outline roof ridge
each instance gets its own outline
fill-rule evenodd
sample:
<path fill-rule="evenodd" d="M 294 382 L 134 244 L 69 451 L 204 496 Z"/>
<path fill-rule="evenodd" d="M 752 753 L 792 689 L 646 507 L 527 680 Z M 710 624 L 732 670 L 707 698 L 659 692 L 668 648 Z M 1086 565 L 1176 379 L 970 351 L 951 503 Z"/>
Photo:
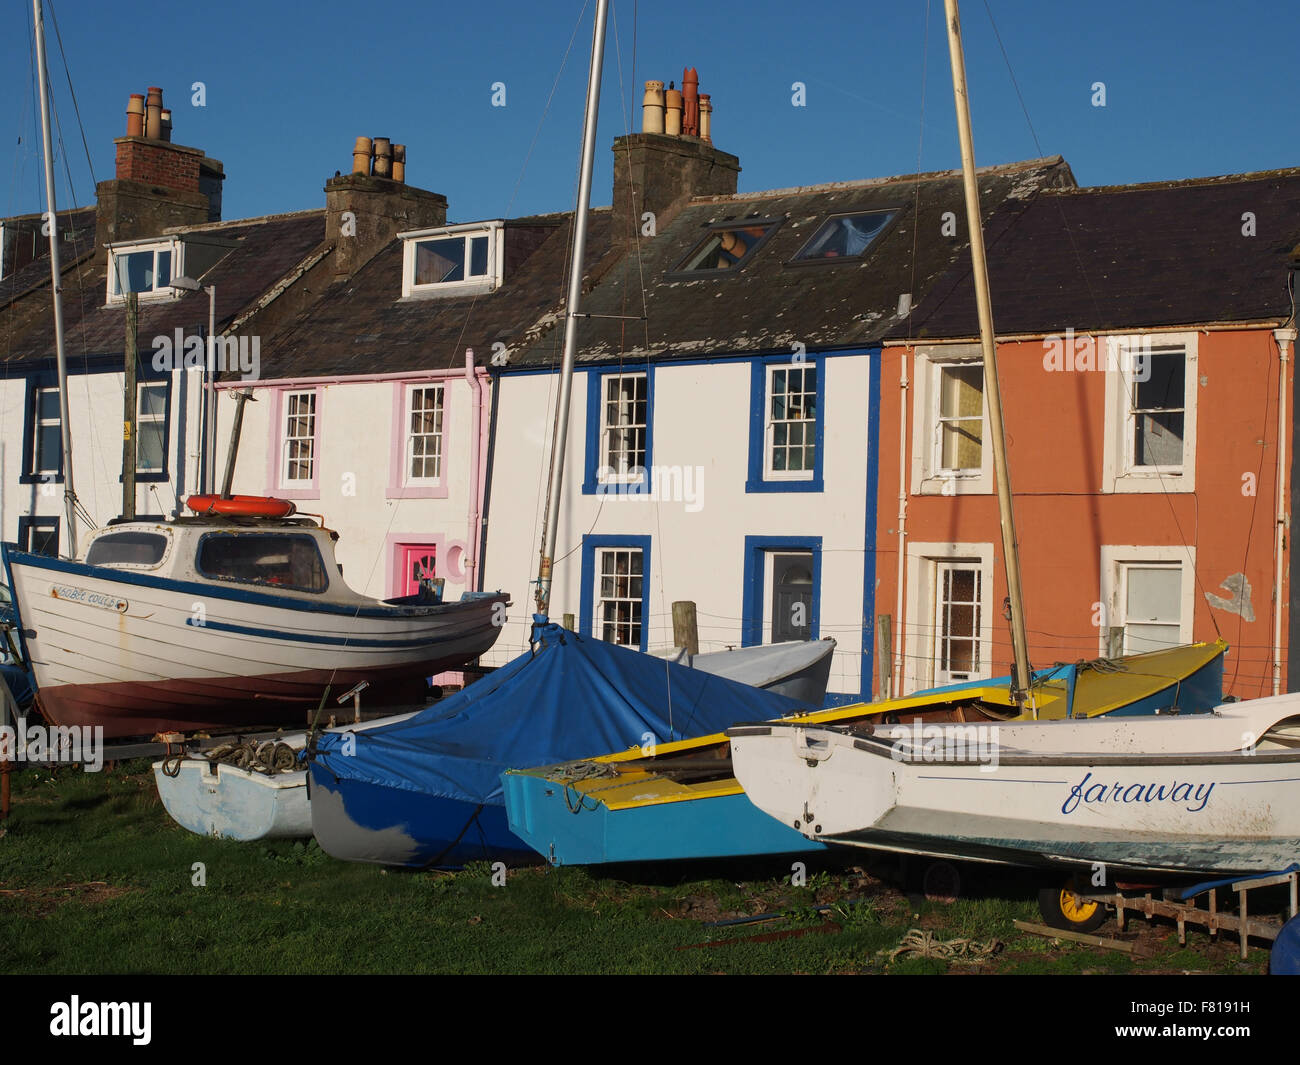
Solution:
<path fill-rule="evenodd" d="M 962 176 L 961 168 L 947 170 L 917 173 L 771 189 L 724 195 L 708 195 L 692 197 L 688 203 L 722 203 L 743 200 L 753 200 L 800 194 L 809 194 L 925 181 L 948 180 Z M 1010 174 L 1036 169 L 1048 169 L 1065 164 L 1064 156 L 1056 155 L 1004 164 L 996 164 L 976 168 L 977 175 Z"/>
<path fill-rule="evenodd" d="M 1044 190 L 1056 194 L 1109 193 L 1208 186 L 1265 180 L 1278 177 L 1300 178 L 1300 167 L 1290 167 L 1233 174 L 1203 176 L 1191 178 L 1124 184 L 1051 188 Z"/>
<path fill-rule="evenodd" d="M 267 224 L 274 222 L 308 218 L 317 215 L 324 216 L 327 210 L 323 207 L 297 211 L 275 213 L 244 219 L 227 220 L 168 227 L 163 229 L 162 233 L 167 235 L 209 231 L 246 226 Z"/>

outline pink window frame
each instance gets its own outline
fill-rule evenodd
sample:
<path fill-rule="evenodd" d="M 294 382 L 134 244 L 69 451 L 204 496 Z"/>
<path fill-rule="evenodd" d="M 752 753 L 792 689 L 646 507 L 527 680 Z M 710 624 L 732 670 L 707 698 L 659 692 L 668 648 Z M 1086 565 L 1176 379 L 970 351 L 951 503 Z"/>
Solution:
<path fill-rule="evenodd" d="M 449 446 L 451 435 L 454 387 L 454 377 L 410 379 L 395 381 L 393 387 L 390 447 L 390 476 L 386 498 L 395 499 L 418 498 L 448 498 Z M 442 387 L 443 407 L 441 470 L 440 485 L 405 485 L 405 450 L 407 395 L 410 388 L 438 386 Z"/>
<path fill-rule="evenodd" d="M 268 449 L 268 473 L 267 482 L 278 497 L 290 499 L 320 499 L 319 483 L 322 454 L 322 400 L 323 390 L 315 386 L 308 387 L 285 385 L 273 389 L 270 445 Z M 310 487 L 285 487 L 281 478 L 284 440 L 285 395 L 292 393 L 304 393 L 311 392 L 315 397 L 313 448 L 313 475 Z"/>

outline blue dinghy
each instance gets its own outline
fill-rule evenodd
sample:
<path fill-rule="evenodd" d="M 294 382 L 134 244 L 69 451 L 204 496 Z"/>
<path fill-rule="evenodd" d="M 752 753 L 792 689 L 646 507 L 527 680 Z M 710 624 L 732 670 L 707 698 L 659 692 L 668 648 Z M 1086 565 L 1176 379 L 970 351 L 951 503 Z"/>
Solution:
<path fill-rule="evenodd" d="M 456 867 L 473 860 L 536 861 L 535 851 L 509 830 L 501 775 L 505 770 L 592 756 L 612 750 L 672 742 L 717 732 L 739 722 L 775 718 L 810 709 L 807 704 L 570 632 L 535 615 L 531 650 L 455 695 L 404 721 L 356 732 L 331 732 L 320 736 L 308 770 L 312 831 L 324 851 L 340 859 L 417 867 Z"/>

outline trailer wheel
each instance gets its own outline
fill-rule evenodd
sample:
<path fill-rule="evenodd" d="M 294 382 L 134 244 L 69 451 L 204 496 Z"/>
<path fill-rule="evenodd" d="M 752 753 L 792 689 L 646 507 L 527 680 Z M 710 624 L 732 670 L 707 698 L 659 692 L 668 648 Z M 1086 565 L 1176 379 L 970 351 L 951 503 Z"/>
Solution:
<path fill-rule="evenodd" d="M 1052 928 L 1081 932 L 1090 932 L 1102 925 L 1109 917 L 1107 910 L 1103 903 L 1081 897 L 1075 893 L 1073 882 L 1068 882 L 1062 885 L 1042 888 L 1039 893 L 1039 908 L 1046 924 Z"/>

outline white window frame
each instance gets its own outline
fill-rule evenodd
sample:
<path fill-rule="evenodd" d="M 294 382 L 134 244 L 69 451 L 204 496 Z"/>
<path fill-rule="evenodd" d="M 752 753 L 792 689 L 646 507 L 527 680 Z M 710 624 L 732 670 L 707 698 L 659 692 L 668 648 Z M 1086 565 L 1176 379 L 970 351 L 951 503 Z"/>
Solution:
<path fill-rule="evenodd" d="M 109 249 L 106 282 L 106 304 L 125 304 L 125 293 L 114 292 L 118 270 L 117 261 L 119 257 L 152 251 L 154 255 L 154 272 L 157 277 L 157 255 L 161 252 L 171 252 L 171 266 L 168 283 L 160 287 L 155 281 L 153 289 L 137 293 L 138 299 L 143 300 L 178 299 L 178 291 L 172 287 L 171 281 L 183 274 L 183 242 L 179 240 L 156 241 L 152 240 L 113 245 Z"/>
<path fill-rule="evenodd" d="M 1189 644 L 1193 639 L 1196 599 L 1195 581 L 1196 547 L 1175 545 L 1139 546 L 1102 545 L 1100 552 L 1100 601 L 1105 613 L 1099 634 L 1099 652 L 1103 657 L 1109 654 L 1109 628 L 1127 626 L 1124 567 L 1142 563 L 1181 567 L 1181 592 L 1180 597 L 1179 644 Z"/>
<path fill-rule="evenodd" d="M 278 428 L 279 448 L 279 483 L 281 487 L 292 489 L 307 489 L 315 486 L 319 459 L 317 444 L 319 436 L 319 399 L 316 389 L 284 390 L 281 397 L 280 424 Z M 292 399 L 301 396 L 311 396 L 310 424 L 311 432 L 305 436 L 289 437 L 289 418 L 299 416 L 291 414 Z M 309 461 L 310 473 L 307 478 L 290 478 L 289 473 L 290 460 L 289 447 L 291 441 L 306 440 L 310 442 L 311 450 Z"/>
<path fill-rule="evenodd" d="M 403 240 L 403 271 L 402 294 L 403 299 L 484 294 L 495 290 L 502 283 L 504 252 L 504 226 L 501 220 L 455 225 L 425 230 L 404 232 L 397 235 Z M 468 243 L 474 237 L 488 237 L 488 260 L 486 273 L 454 281 L 417 285 L 415 281 L 416 245 L 426 241 L 447 239 L 461 237 Z"/>
<path fill-rule="evenodd" d="M 607 602 L 625 602 L 633 604 L 643 612 L 639 623 L 639 640 L 617 645 L 639 650 L 645 640 L 649 620 L 645 613 L 645 582 L 648 576 L 645 570 L 645 550 L 638 546 L 608 546 L 595 548 L 592 561 L 594 593 L 592 635 L 603 642 L 615 642 L 605 640 L 604 629 L 605 624 L 603 606 Z M 602 594 L 603 561 L 607 555 L 616 555 L 620 553 L 640 556 L 642 563 L 642 572 L 639 576 L 642 582 L 642 597 L 614 597 L 607 600 Z M 632 577 L 629 566 L 628 581 Z"/>
<path fill-rule="evenodd" d="M 61 427 L 61 416 L 42 419 L 40 415 L 42 393 L 52 393 L 57 397 L 59 393 L 58 387 L 38 387 L 33 390 L 32 431 L 33 435 L 31 455 L 32 469 L 27 471 L 30 476 L 57 475 L 61 472 L 62 458 L 62 438 L 60 434 L 55 463 L 51 468 L 42 468 L 39 444 L 41 426 L 50 426 Z"/>
<path fill-rule="evenodd" d="M 1106 399 L 1102 491 L 1109 493 L 1195 492 L 1197 399 L 1200 385 L 1198 351 L 1199 333 L 1188 331 L 1134 336 L 1106 336 Z M 1135 356 L 1143 348 L 1155 352 L 1183 349 L 1185 356 L 1185 369 L 1183 459 L 1180 467 L 1135 467 L 1132 462 L 1131 415 L 1130 399 L 1133 373 L 1136 367 Z"/>
<path fill-rule="evenodd" d="M 936 680 L 938 643 L 936 622 L 941 568 L 959 562 L 979 571 L 981 592 L 979 642 L 980 669 L 973 679 L 987 679 L 993 675 L 993 654 L 994 618 L 1001 615 L 994 602 L 994 545 L 990 543 L 935 543 L 913 542 L 907 545 L 907 607 L 904 649 L 903 692 L 910 692 L 944 683 L 942 679 Z"/>
<path fill-rule="evenodd" d="M 975 364 L 982 368 L 982 350 L 978 344 L 932 346 L 916 349 L 913 368 L 913 418 L 911 492 L 917 495 L 986 495 L 994 492 L 987 389 L 983 389 L 983 429 L 980 468 L 960 471 L 944 470 L 941 466 L 940 398 L 940 383 L 943 366 Z"/>
<path fill-rule="evenodd" d="M 170 392 L 167 381 L 139 381 L 137 385 L 136 424 L 135 428 L 136 438 L 136 472 L 150 474 L 166 472 L 168 443 L 167 436 L 167 409 Z M 140 453 L 141 429 L 142 425 L 160 426 L 162 433 L 162 455 L 161 464 L 157 467 L 146 467 L 141 465 Z M 163 406 L 160 414 L 146 416 L 142 414 L 143 406 L 141 398 L 147 389 L 161 389 L 163 398 Z"/>
<path fill-rule="evenodd" d="M 763 477 L 765 481 L 810 481 L 815 479 L 817 467 L 817 425 L 822 413 L 819 409 L 812 418 L 787 419 L 781 424 L 801 424 L 807 427 L 806 433 L 811 434 L 811 441 L 805 435 L 804 448 L 811 443 L 813 450 L 811 468 L 795 471 L 774 469 L 772 460 L 775 443 L 775 423 L 772 418 L 773 381 L 776 373 L 783 371 L 801 370 L 805 371 L 803 396 L 811 396 L 815 406 L 817 399 L 816 375 L 823 370 L 814 360 L 800 362 L 776 363 L 765 366 L 764 406 L 763 410 L 764 426 Z M 814 382 L 811 392 L 807 391 L 806 370 L 813 370 Z"/>
<path fill-rule="evenodd" d="M 417 383 L 406 386 L 404 399 L 403 452 L 403 485 L 407 487 L 440 487 L 444 484 L 446 429 L 446 392 L 443 383 Z M 413 403 L 416 393 L 426 391 L 436 392 L 437 397 L 436 410 L 439 416 L 438 427 L 433 434 L 417 434 L 412 430 Z M 435 477 L 417 477 L 411 472 L 414 458 L 414 443 L 417 435 L 431 437 L 435 442 L 437 473 Z"/>
<path fill-rule="evenodd" d="M 648 475 L 645 465 L 648 453 L 650 407 L 649 400 L 649 374 L 643 371 L 609 374 L 598 378 L 600 393 L 599 461 L 597 469 L 597 484 L 642 484 Z M 611 426 L 607 420 L 610 401 L 608 390 L 612 382 L 620 382 L 627 379 L 641 379 L 644 383 L 645 423 Z M 616 430 L 629 430 L 641 427 L 643 432 L 642 465 L 620 470 L 612 463 L 609 445 L 609 432 Z"/>

